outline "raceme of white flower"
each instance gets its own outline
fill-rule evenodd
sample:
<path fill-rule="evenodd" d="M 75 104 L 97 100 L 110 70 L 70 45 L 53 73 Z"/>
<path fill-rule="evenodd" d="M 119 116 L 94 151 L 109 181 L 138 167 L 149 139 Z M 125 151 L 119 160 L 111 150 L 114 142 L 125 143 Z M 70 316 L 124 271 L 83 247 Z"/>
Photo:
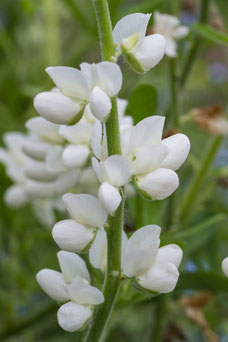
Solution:
<path fill-rule="evenodd" d="M 80 252 L 84 250 L 91 243 L 95 236 L 97 229 L 101 228 L 106 222 L 108 214 L 102 206 L 102 205 L 96 197 L 88 194 L 66 194 L 62 197 L 68 212 L 73 219 L 67 219 L 56 223 L 52 231 L 53 238 L 59 247 L 64 250 L 72 252 Z"/>
<path fill-rule="evenodd" d="M 226 257 L 222 262 L 222 270 L 226 276 L 227 278 L 228 276 L 228 257 Z"/>
<path fill-rule="evenodd" d="M 154 20 L 153 31 L 158 34 L 160 34 L 164 37 L 166 41 L 166 45 L 165 54 L 170 57 L 175 57 L 177 54 L 177 44 L 176 40 L 178 40 L 187 36 L 189 32 L 189 28 L 186 26 L 180 24 L 180 20 L 176 17 L 172 15 L 168 14 L 162 14 L 158 12 L 154 12 Z"/>
<path fill-rule="evenodd" d="M 57 254 L 61 272 L 60 272 L 49 269 L 44 269 L 38 272 L 36 279 L 40 286 L 46 294 L 59 303 L 65 303 L 59 309 L 57 315 L 59 325 L 66 331 L 73 332 L 83 327 L 88 321 L 92 315 L 94 306 L 102 303 L 104 299 L 102 292 L 98 289 L 90 285 L 90 276 L 86 264 L 82 258 L 76 254 L 64 251 L 61 251 Z"/>
<path fill-rule="evenodd" d="M 151 16 L 151 14 L 135 13 L 124 17 L 119 21 L 118 21 L 113 30 L 113 36 L 114 42 L 117 46 L 117 56 L 123 53 L 126 59 L 130 65 L 136 72 L 143 73 L 149 70 L 157 65 L 163 57 L 165 52 L 166 44 L 164 37 L 160 34 L 152 34 L 146 37 L 147 26 Z"/>
<path fill-rule="evenodd" d="M 57 87 L 49 91 L 38 94 L 34 100 L 34 106 L 38 113 L 47 120 L 57 124 L 76 124 L 81 118 L 85 108 L 88 103 L 92 114 L 99 120 L 104 121 L 107 117 L 111 109 L 111 104 L 110 97 L 117 95 L 122 85 L 122 74 L 118 65 L 110 62 L 101 62 L 97 64 L 82 63 L 79 70 L 75 68 L 58 66 L 45 69 Z"/>
<path fill-rule="evenodd" d="M 128 240 L 126 235 L 123 231 L 122 244 L 122 271 L 127 277 L 134 278 L 137 283 L 143 288 L 152 292 L 161 293 L 167 293 L 173 291 L 179 278 L 178 268 L 182 259 L 182 250 L 177 244 L 170 244 L 159 248 L 160 242 L 160 227 L 153 225 L 149 225 L 136 230 Z M 106 268 L 107 244 L 107 234 L 103 228 L 98 231 L 98 232 L 90 248 L 89 255 L 92 266 L 99 269 L 104 272 Z"/>

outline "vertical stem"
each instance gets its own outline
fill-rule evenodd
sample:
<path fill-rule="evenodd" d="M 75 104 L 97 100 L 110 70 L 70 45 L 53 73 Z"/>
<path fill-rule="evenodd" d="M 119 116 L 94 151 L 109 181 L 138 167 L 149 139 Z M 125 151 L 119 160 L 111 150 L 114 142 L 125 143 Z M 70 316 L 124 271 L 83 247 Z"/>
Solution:
<path fill-rule="evenodd" d="M 176 61 L 174 58 L 170 58 L 169 60 L 170 78 L 170 86 L 171 98 L 171 102 L 172 122 L 172 128 L 178 128 L 179 126 L 179 117 L 178 98 L 177 80 L 176 73 Z"/>
<path fill-rule="evenodd" d="M 122 234 L 124 207 L 124 202 L 123 197 L 120 205 L 113 216 L 109 216 L 108 221 L 109 226 L 107 230 L 108 245 L 107 266 L 105 278 L 103 294 L 105 299 L 104 303 L 96 307 L 90 327 L 85 337 L 84 342 L 100 342 L 104 340 L 106 328 L 113 309 L 118 295 L 121 281 L 121 254 Z M 114 61 L 115 49 L 112 36 L 112 30 L 110 17 L 107 0 L 94 0 L 94 2 L 97 18 L 101 44 L 102 56 L 103 60 Z M 121 154 L 121 150 L 119 126 L 118 118 L 117 103 L 116 96 L 111 99 L 112 103 L 112 109 L 105 125 L 107 137 L 108 155 Z"/>
<path fill-rule="evenodd" d="M 150 341 L 156 342 L 160 342 L 163 340 L 164 328 L 164 317 L 166 312 L 167 304 L 167 295 L 163 294 L 158 297 L 154 303 L 155 307 L 154 308 L 154 316 L 153 314 L 154 321 L 152 327 L 150 339 Z"/>
<path fill-rule="evenodd" d="M 180 86 L 183 88 L 190 74 L 196 58 L 200 49 L 202 46 L 202 40 L 200 37 L 196 36 L 193 42 L 190 50 L 184 65 L 182 73 L 180 79 Z M 201 6 L 199 22 L 204 23 L 206 23 L 208 18 L 210 0 L 201 0 Z"/>
<path fill-rule="evenodd" d="M 208 148 L 204 153 L 203 151 L 204 158 L 203 158 L 200 166 L 193 179 L 185 199 L 182 207 L 180 219 L 185 221 L 187 219 L 192 207 L 194 203 L 201 184 L 205 177 L 207 172 L 213 161 L 217 151 L 221 144 L 223 137 L 219 136 L 214 138 L 212 142 L 210 140 Z"/>

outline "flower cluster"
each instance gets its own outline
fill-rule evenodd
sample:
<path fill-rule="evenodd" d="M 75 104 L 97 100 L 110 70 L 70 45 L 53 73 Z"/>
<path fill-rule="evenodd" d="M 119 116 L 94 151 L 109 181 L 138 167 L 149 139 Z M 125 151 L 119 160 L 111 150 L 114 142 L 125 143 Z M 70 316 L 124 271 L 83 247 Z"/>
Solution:
<path fill-rule="evenodd" d="M 18 136 L 16 141 L 5 141 L 9 152 L 1 151 L 0 157 L 6 164 L 8 174 L 16 184 L 16 189 L 8 197 L 8 202 L 24 203 L 29 199 L 47 201 L 57 200 L 63 195 L 62 199 L 70 217 L 55 224 L 52 230 L 53 238 L 62 251 L 57 254 L 62 273 L 43 268 L 37 275 L 37 280 L 43 290 L 53 299 L 63 303 L 58 312 L 58 321 L 61 327 L 68 331 L 78 330 L 87 323 L 92 314 L 94 305 L 101 304 L 105 299 L 100 290 L 90 285 L 90 277 L 85 262 L 78 254 L 89 250 L 90 263 L 105 272 L 107 263 L 107 231 L 111 228 L 108 223 L 108 217 L 114 215 L 124 197 L 134 194 L 136 187 L 145 198 L 161 200 L 171 195 L 179 185 L 179 180 L 175 171 L 183 164 L 189 152 L 190 146 L 189 139 L 181 132 L 162 140 L 164 117 L 154 115 L 143 120 L 134 126 L 132 117 L 123 115 L 127 104 L 126 100 L 117 100 L 121 154 L 109 155 L 106 127 L 106 120 L 115 108 L 115 102 L 122 85 L 122 74 L 119 66 L 113 62 L 102 62 L 97 64 L 81 63 L 80 70 L 68 67 L 50 67 L 45 70 L 57 86 L 49 91 L 38 94 L 34 100 L 35 109 L 41 116 L 29 120 L 26 124 L 29 133 L 25 136 Z M 138 229 L 129 239 L 122 229 L 122 272 L 125 277 L 132 278 L 136 285 L 154 294 L 167 293 L 175 288 L 179 275 L 178 270 L 182 257 L 182 250 L 177 245 L 171 244 L 160 248 L 160 227 L 152 225 Z M 135 71 L 142 73 L 157 65 L 167 51 L 166 43 L 168 38 L 156 33 L 146 36 L 146 30 L 150 18 L 149 14 L 136 13 L 122 18 L 116 25 L 113 31 L 113 38 L 116 48 L 115 60 L 122 53 Z M 176 20 L 170 24 L 173 38 L 183 36 L 183 29 Z M 158 22 L 158 13 L 154 21 Z"/>

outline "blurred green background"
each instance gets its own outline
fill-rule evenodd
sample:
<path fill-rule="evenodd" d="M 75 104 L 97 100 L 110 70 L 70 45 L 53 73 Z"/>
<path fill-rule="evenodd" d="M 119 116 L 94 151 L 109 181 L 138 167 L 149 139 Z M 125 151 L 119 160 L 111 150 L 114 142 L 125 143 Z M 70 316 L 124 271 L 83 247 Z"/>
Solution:
<path fill-rule="evenodd" d="M 223 181 L 228 179 L 228 141 L 226 137 L 219 144 L 218 151 L 208 167 L 198 190 L 195 200 L 190 209 L 189 218 L 173 225 L 171 231 L 163 231 L 162 243 L 177 242 L 184 248 L 184 261 L 178 286 L 171 295 L 150 300 L 126 284 L 121 291 L 116 310 L 113 315 L 108 342 L 130 341 L 135 342 L 160 341 L 153 338 L 154 330 L 153 323 L 162 325 L 163 334 L 162 341 L 215 341 L 228 342 L 228 282 L 221 270 L 221 262 L 228 254 L 228 229 L 227 225 L 228 201 L 227 182 Z M 33 105 L 33 98 L 37 93 L 50 88 L 52 84 L 45 71 L 46 66 L 62 65 L 78 67 L 81 62 L 100 62 L 99 42 L 92 0 L 0 0 L 0 136 L 9 131 L 25 131 L 24 125 L 25 121 L 36 114 Z M 12 181 L 6 176 L 4 166 L 0 165 L 0 341 L 80 341 L 83 333 L 72 334 L 65 332 L 58 327 L 56 317 L 57 305 L 42 292 L 35 280 L 35 274 L 43 267 L 58 269 L 56 254 L 58 249 L 51 236 L 50 230 L 38 223 L 29 205 L 20 210 L 11 210 L 4 204 L 3 194 Z M 215 40 L 201 37 L 199 52 L 186 86 L 179 95 L 181 116 L 193 109 L 220 103 L 228 113 L 228 44 L 217 44 Z M 172 127 L 169 120 L 170 86 L 168 58 L 164 58 L 159 65 L 145 75 L 137 75 L 121 60 L 124 82 L 120 97 L 129 99 L 139 84 L 151 84 L 156 90 L 152 99 L 139 94 L 139 107 L 144 109 L 140 112 L 130 111 L 136 122 L 153 113 L 167 115 L 167 128 Z M 166 13 L 179 13 L 182 22 L 190 26 L 199 19 L 199 0 L 176 1 L 160 0 L 109 0 L 113 25 L 124 15 L 135 12 L 152 12 L 156 10 Z M 201 168 L 208 149 L 216 138 L 189 121 L 180 128 L 190 138 L 192 146 L 191 153 L 187 161 L 180 171 L 180 186 L 175 195 L 176 200 L 174 211 L 178 212 L 185 195 L 189 190 Z M 165 228 L 168 209 L 170 205 L 169 200 L 158 202 L 147 202 L 138 196 L 129 201 L 126 212 L 126 226 L 128 231 L 149 223 L 159 224 Z M 187 316 L 181 298 L 186 295 L 202 295 L 206 291 L 210 292 L 209 299 L 200 308 L 207 320 L 209 329 L 213 330 L 218 336 L 218 340 L 206 339 L 202 327 Z M 226 33 L 228 28 L 228 2 L 224 0 L 211 1 L 209 25 Z M 186 57 L 192 44 L 198 35 L 193 30 L 186 40 L 179 43 L 179 56 L 176 62 L 177 73 L 181 74 Z"/>

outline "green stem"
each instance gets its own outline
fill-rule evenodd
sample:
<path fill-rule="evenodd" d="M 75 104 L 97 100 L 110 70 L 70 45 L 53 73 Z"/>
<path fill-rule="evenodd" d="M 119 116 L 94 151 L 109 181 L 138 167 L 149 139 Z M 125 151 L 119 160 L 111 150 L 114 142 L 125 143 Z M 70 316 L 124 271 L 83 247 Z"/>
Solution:
<path fill-rule="evenodd" d="M 85 337 L 84 342 L 100 342 L 104 340 L 106 328 L 117 298 L 121 281 L 121 256 L 122 234 L 124 207 L 123 197 L 121 203 L 113 216 L 109 216 L 108 222 L 109 226 L 107 229 L 108 247 L 107 256 L 107 266 L 103 292 L 105 300 L 104 303 L 96 307 L 89 329 Z M 112 36 L 112 30 L 110 17 L 107 0 L 94 0 L 94 2 L 97 18 L 101 44 L 102 56 L 103 60 L 114 61 L 115 49 Z M 119 126 L 117 106 L 117 98 L 113 97 L 111 100 L 112 104 L 112 109 L 105 125 L 107 138 L 108 155 L 121 154 L 121 150 Z"/>
<path fill-rule="evenodd" d="M 164 320 L 166 312 L 167 306 L 167 295 L 164 295 L 164 294 L 157 297 L 155 302 L 154 303 L 154 311 L 153 318 L 154 318 L 151 332 L 150 341 L 159 342 L 160 342 L 163 340 L 164 328 Z"/>
<path fill-rule="evenodd" d="M 169 60 L 170 78 L 170 83 L 171 101 L 171 105 L 172 119 L 173 125 L 172 123 L 172 128 L 178 128 L 179 126 L 179 117 L 178 98 L 177 80 L 176 73 L 176 61 L 174 58 L 170 58 Z"/>
<path fill-rule="evenodd" d="M 195 61 L 200 49 L 202 46 L 202 38 L 197 36 L 195 36 L 191 47 L 183 68 L 180 79 L 180 85 L 182 88 L 184 87 L 193 67 Z M 206 23 L 208 18 L 210 0 L 201 0 L 201 6 L 199 22 L 204 23 Z"/>
<path fill-rule="evenodd" d="M 113 40 L 112 32 L 112 28 L 108 4 L 107 0 L 93 0 L 95 8 L 97 19 L 99 32 L 101 47 L 102 55 L 102 59 L 107 61 L 111 61 L 111 62 L 115 61 L 115 46 Z"/>
<path fill-rule="evenodd" d="M 204 156 L 202 160 L 201 164 L 193 179 L 183 204 L 180 217 L 181 221 L 186 221 L 189 215 L 194 203 L 201 184 L 205 178 L 207 172 L 213 161 L 219 147 L 220 147 L 223 137 L 219 136 L 214 138 L 213 137 L 213 142 L 209 141 L 209 145 L 207 149 L 203 154 Z"/>

